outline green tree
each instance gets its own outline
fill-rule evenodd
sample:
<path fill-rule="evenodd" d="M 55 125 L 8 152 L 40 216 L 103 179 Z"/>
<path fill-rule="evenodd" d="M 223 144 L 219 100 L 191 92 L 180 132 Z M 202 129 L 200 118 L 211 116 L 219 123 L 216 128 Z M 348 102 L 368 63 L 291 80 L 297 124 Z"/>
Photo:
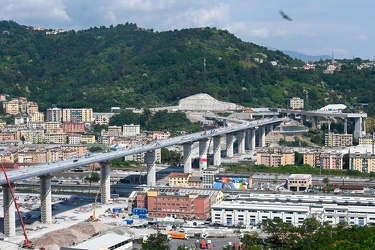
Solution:
<path fill-rule="evenodd" d="M 243 250 L 261 250 L 262 248 L 262 241 L 259 237 L 259 234 L 257 233 L 253 233 L 255 234 L 244 234 L 244 235 L 241 240 L 241 241 L 243 244 Z"/>
<path fill-rule="evenodd" d="M 330 178 L 326 177 L 324 178 L 323 178 L 322 182 L 326 187 L 329 183 L 329 179 Z"/>
<path fill-rule="evenodd" d="M 142 249 L 147 250 L 168 250 L 170 249 L 170 245 L 166 235 L 159 232 L 158 233 L 149 235 L 147 241 L 143 242 L 142 245 Z"/>
<path fill-rule="evenodd" d="M 85 180 L 91 182 L 89 183 L 94 182 L 99 182 L 100 180 L 100 174 L 96 172 L 92 172 L 94 173 L 90 174 L 90 176 L 85 178 Z"/>

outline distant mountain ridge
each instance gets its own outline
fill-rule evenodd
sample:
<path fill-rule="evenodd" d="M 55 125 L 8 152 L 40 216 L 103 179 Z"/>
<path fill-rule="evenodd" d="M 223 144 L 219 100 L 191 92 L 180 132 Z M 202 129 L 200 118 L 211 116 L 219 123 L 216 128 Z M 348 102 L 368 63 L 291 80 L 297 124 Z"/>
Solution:
<path fill-rule="evenodd" d="M 280 51 L 289 56 L 292 58 L 301 60 L 305 62 L 317 61 L 331 59 L 332 57 L 328 55 L 319 55 L 315 56 L 311 55 L 306 55 L 300 52 L 291 50 L 280 50 Z M 267 49 L 275 51 L 277 50 L 279 49 L 276 49 L 271 47 L 267 47 Z"/>

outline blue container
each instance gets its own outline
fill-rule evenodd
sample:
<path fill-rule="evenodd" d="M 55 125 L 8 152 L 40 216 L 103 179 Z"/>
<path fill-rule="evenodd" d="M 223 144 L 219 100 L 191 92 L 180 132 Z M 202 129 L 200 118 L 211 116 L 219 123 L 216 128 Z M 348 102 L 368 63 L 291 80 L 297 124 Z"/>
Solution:
<path fill-rule="evenodd" d="M 112 208 L 112 212 L 114 213 L 118 213 L 121 212 L 121 208 Z"/>
<path fill-rule="evenodd" d="M 140 214 L 139 217 L 139 219 L 147 219 L 147 214 Z"/>
<path fill-rule="evenodd" d="M 133 208 L 132 211 L 133 214 L 138 215 L 143 215 L 148 214 L 147 208 Z"/>
<path fill-rule="evenodd" d="M 134 221 L 131 219 L 127 219 L 123 221 L 128 225 L 132 225 Z"/>

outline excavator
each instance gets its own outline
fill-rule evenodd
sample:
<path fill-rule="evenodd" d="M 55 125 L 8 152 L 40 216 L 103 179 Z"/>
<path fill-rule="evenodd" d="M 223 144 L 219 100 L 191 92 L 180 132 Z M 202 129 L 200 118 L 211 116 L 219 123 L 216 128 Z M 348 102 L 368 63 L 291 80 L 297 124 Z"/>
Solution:
<path fill-rule="evenodd" d="M 33 243 L 29 240 L 23 219 L 17 202 L 14 194 L 12 186 L 9 180 L 5 169 L 4 164 L 2 164 L 2 169 L 8 185 L 13 200 L 21 223 L 25 239 L 23 244 L 22 247 L 24 249 L 34 249 L 34 247 Z"/>

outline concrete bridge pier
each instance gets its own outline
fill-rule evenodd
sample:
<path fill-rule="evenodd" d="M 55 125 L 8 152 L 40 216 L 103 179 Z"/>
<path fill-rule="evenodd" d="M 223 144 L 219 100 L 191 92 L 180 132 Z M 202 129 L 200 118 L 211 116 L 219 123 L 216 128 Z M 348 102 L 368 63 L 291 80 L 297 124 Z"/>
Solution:
<path fill-rule="evenodd" d="M 41 204 L 41 222 L 44 223 L 51 224 L 52 222 L 52 216 L 51 191 L 52 193 L 51 186 L 51 180 L 52 176 L 48 175 L 44 175 L 46 176 L 40 176 L 40 184 L 41 188 L 40 192 Z"/>
<path fill-rule="evenodd" d="M 200 170 L 204 170 L 207 169 L 207 161 L 208 143 L 208 139 L 204 139 L 199 141 L 199 168 Z"/>
<path fill-rule="evenodd" d="M 235 136 L 232 134 L 226 134 L 226 157 L 230 157 L 229 158 L 233 157 L 233 145 L 235 141 Z"/>
<path fill-rule="evenodd" d="M 146 153 L 147 171 L 147 186 L 151 186 L 152 187 L 156 185 L 156 173 L 155 169 L 156 167 L 155 162 L 156 164 L 157 155 L 155 150 L 151 150 L 153 151 L 149 151 Z"/>
<path fill-rule="evenodd" d="M 16 230 L 15 209 L 15 205 L 8 185 L 3 185 L 3 202 L 4 222 L 4 234 L 9 237 L 15 236 L 16 234 Z"/>
<path fill-rule="evenodd" d="M 245 152 L 245 136 L 246 132 L 244 130 L 242 131 L 238 131 L 238 137 L 237 135 L 238 143 L 238 154 L 244 154 Z"/>
<path fill-rule="evenodd" d="M 220 166 L 221 164 L 221 138 L 220 136 L 217 136 L 213 137 L 213 165 L 216 166 Z"/>
<path fill-rule="evenodd" d="M 111 198 L 110 195 L 110 161 L 106 161 L 101 163 L 100 172 L 101 190 L 101 203 L 103 204 L 107 204 L 109 199 Z"/>
<path fill-rule="evenodd" d="M 255 150 L 256 146 L 255 130 L 253 129 L 248 129 L 248 140 L 247 138 L 249 145 L 249 150 Z"/>
<path fill-rule="evenodd" d="M 364 129 L 365 125 L 362 119 L 362 117 L 358 117 L 354 118 L 355 125 L 354 134 L 354 138 L 359 138 L 363 137 L 364 134 L 365 136 L 365 132 Z"/>
<path fill-rule="evenodd" d="M 263 147 L 267 146 L 265 144 L 265 126 L 261 126 L 259 129 L 259 147 Z"/>
<path fill-rule="evenodd" d="M 312 117 L 312 127 L 317 128 L 318 124 L 318 117 L 314 116 L 316 117 Z"/>
<path fill-rule="evenodd" d="M 192 164 L 191 160 L 192 148 L 192 143 L 190 142 L 188 143 L 184 143 L 183 146 L 183 157 L 184 173 L 191 173 L 192 171 Z"/>

